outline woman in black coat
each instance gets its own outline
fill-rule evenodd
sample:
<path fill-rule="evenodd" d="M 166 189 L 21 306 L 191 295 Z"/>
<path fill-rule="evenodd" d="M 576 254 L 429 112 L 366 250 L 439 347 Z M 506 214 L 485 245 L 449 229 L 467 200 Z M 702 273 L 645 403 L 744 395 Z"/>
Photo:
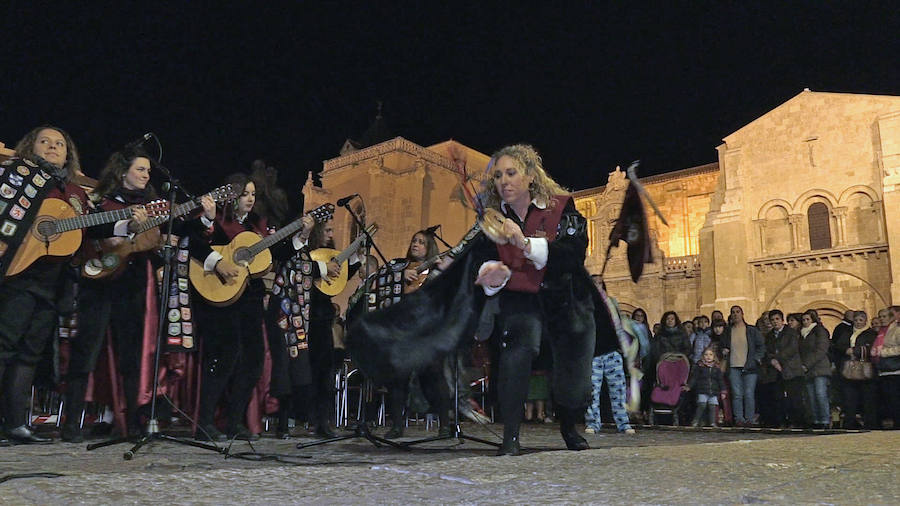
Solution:
<path fill-rule="evenodd" d="M 877 391 L 875 379 L 855 380 L 843 378 L 843 398 L 844 428 L 859 428 L 856 417 L 862 402 L 863 420 L 866 429 L 880 428 L 877 412 Z M 867 314 L 863 311 L 857 311 L 854 316 L 854 326 L 850 334 L 839 336 L 832 344 L 834 355 L 838 357 L 837 370 L 841 371 L 845 362 L 852 359 L 869 358 L 872 346 L 877 336 L 877 331 L 872 328 L 867 328 Z"/>

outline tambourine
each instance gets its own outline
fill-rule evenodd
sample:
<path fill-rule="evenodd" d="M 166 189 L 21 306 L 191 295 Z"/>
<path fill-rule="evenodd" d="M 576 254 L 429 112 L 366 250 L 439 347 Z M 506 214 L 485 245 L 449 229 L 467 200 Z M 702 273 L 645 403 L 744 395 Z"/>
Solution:
<path fill-rule="evenodd" d="M 486 208 L 480 220 L 481 228 L 488 237 L 497 244 L 507 244 L 509 237 L 504 231 L 505 217 L 497 210 L 493 208 Z"/>

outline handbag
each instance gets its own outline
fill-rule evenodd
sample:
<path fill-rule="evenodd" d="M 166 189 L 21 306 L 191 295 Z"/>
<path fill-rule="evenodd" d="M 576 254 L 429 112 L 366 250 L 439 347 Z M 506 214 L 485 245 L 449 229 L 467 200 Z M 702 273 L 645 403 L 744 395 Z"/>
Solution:
<path fill-rule="evenodd" d="M 890 372 L 900 370 L 900 355 L 897 356 L 883 357 L 876 363 L 876 369 L 881 372 Z"/>
<path fill-rule="evenodd" d="M 861 356 L 859 360 L 852 358 L 844 362 L 841 369 L 841 373 L 844 378 L 857 381 L 868 380 L 874 378 L 874 369 L 872 363 L 867 359 L 867 346 L 861 346 Z"/>

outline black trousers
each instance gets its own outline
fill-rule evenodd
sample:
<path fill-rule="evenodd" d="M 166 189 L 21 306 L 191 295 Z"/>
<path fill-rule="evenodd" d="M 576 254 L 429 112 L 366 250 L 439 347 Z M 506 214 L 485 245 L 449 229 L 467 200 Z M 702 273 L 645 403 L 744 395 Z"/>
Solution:
<path fill-rule="evenodd" d="M 416 373 L 419 383 L 432 411 L 437 413 L 442 427 L 448 426 L 449 420 L 449 410 L 452 404 L 452 394 L 444 374 L 444 359 L 439 359 L 432 363 L 422 371 Z M 409 393 L 409 381 L 394 381 L 388 385 L 390 402 L 389 411 L 393 424 L 397 426 L 403 426 L 403 412 Z"/>
<path fill-rule="evenodd" d="M 857 381 L 844 378 L 843 385 L 843 398 L 844 426 L 850 428 L 857 427 L 856 416 L 862 403 L 863 420 L 866 429 L 879 429 L 880 425 L 877 412 L 877 387 L 876 380 L 869 380 Z"/>
<path fill-rule="evenodd" d="M 67 423 L 74 423 L 79 418 L 84 406 L 85 391 L 89 374 L 94 370 L 109 329 L 116 349 L 118 371 L 122 376 L 128 414 L 128 425 L 137 426 L 137 400 L 141 366 L 144 321 L 146 306 L 146 273 L 141 266 L 132 266 L 119 279 L 105 281 L 84 280 L 79 287 L 78 307 L 79 321 L 77 336 L 70 341 L 70 358 L 67 376 L 67 394 L 68 402 L 66 407 Z"/>
<path fill-rule="evenodd" d="M 331 419 L 331 415 L 334 411 L 335 376 L 333 359 L 334 355 L 332 320 L 311 320 L 309 326 L 309 356 L 311 372 L 311 382 L 308 388 L 308 404 L 307 409 L 308 419 L 311 424 L 326 426 Z"/>
<path fill-rule="evenodd" d="M 58 313 L 54 302 L 31 292 L 4 283 L 0 288 L 0 363 L 5 365 L 20 364 L 34 366 L 41 360 L 46 346 L 52 339 L 57 325 Z"/>
<path fill-rule="evenodd" d="M 893 429 L 900 429 L 900 375 L 884 375 L 877 378 L 880 385 L 880 390 L 882 402 L 881 404 L 886 407 L 885 414 L 893 420 Z"/>
<path fill-rule="evenodd" d="M 584 315 L 585 320 L 577 323 L 558 321 L 571 318 L 569 313 L 558 308 L 551 308 L 536 294 L 512 292 L 503 292 L 499 295 L 500 312 L 497 317 L 497 334 L 499 352 L 496 384 L 500 410 L 506 429 L 518 429 L 524 415 L 524 403 L 527 397 L 532 361 L 538 355 L 542 338 L 546 338 L 550 345 L 553 361 L 551 382 L 554 402 L 558 409 L 570 413 L 583 412 L 590 401 L 591 389 L 590 376 L 596 329 L 592 314 Z M 581 330 L 566 333 L 553 330 L 567 327 Z M 545 328 L 549 331 L 545 337 Z"/>
<path fill-rule="evenodd" d="M 262 296 L 249 288 L 234 304 L 226 307 L 214 307 L 201 302 L 196 309 L 198 330 L 203 340 L 203 367 L 201 383 L 200 408 L 198 425 L 213 424 L 216 407 L 224 395 L 228 429 L 232 430 L 244 422 L 246 410 L 254 388 L 261 375 L 264 361 L 264 346 L 262 333 L 263 315 Z"/>
<path fill-rule="evenodd" d="M 775 410 L 775 420 L 778 425 L 791 425 L 797 427 L 803 426 L 806 422 L 805 417 L 803 398 L 803 392 L 805 388 L 803 377 L 796 377 L 786 380 L 781 378 L 775 383 L 777 387 L 774 393 L 776 397 L 774 404 Z"/>

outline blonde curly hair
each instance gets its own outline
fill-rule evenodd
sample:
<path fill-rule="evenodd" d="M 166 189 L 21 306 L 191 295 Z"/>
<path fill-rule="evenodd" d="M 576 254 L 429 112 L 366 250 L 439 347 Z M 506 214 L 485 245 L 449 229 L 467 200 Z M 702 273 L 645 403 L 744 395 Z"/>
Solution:
<path fill-rule="evenodd" d="M 501 148 L 492 155 L 489 167 L 493 166 L 501 157 L 508 156 L 514 160 L 520 171 L 523 171 L 524 175 L 532 177 L 533 181 L 529 187 L 529 192 L 533 200 L 549 205 L 555 195 L 566 195 L 570 192 L 560 185 L 549 176 L 544 169 L 541 156 L 531 145 L 523 144 L 517 144 Z M 484 187 L 482 193 L 484 206 L 499 209 L 502 199 L 497 191 L 493 170 L 483 182 Z"/>

